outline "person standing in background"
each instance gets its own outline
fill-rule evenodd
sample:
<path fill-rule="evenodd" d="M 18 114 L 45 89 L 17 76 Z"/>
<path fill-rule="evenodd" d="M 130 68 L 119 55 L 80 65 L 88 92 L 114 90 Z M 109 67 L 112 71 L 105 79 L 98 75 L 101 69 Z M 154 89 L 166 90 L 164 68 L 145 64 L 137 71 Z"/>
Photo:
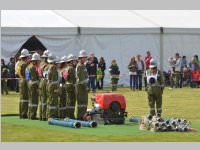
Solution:
<path fill-rule="evenodd" d="M 137 63 L 135 59 L 135 57 L 132 57 L 130 62 L 128 66 L 130 78 L 130 89 L 133 90 L 138 89 L 138 78 L 137 74 L 138 68 Z"/>
<path fill-rule="evenodd" d="M 94 92 L 96 91 L 96 87 L 95 83 L 97 70 L 97 64 L 95 62 L 94 57 L 89 57 L 88 61 L 86 65 L 87 71 L 88 71 L 89 79 L 88 84 L 89 92 L 91 88 L 93 93 Z"/>
<path fill-rule="evenodd" d="M 99 82 L 98 82 L 100 90 L 101 89 L 103 89 L 104 82 L 104 78 L 105 74 L 106 65 L 105 61 L 103 57 L 101 57 L 99 61 L 98 67 L 100 67 L 101 68 L 102 76 Z"/>
<path fill-rule="evenodd" d="M 169 90 L 172 90 L 174 86 L 175 72 L 175 66 L 176 60 L 173 59 L 173 57 L 170 57 L 168 60 L 169 65 L 169 69 L 170 77 L 169 76 L 170 80 L 170 85 Z"/>
<path fill-rule="evenodd" d="M 181 57 L 178 52 L 177 54 L 176 52 L 175 57 L 176 57 L 175 70 L 175 78 L 176 76 L 175 87 L 178 88 L 178 87 L 181 88 L 182 87 L 181 82 L 180 83 L 182 72 L 181 74 L 181 69 L 182 65 L 181 67 L 182 62 Z"/>
<path fill-rule="evenodd" d="M 195 70 L 200 70 L 200 61 L 198 57 L 198 55 L 194 55 L 194 59 L 196 60 L 194 60 L 196 65 Z"/>
<path fill-rule="evenodd" d="M 9 89 L 13 91 L 16 90 L 16 79 L 13 79 L 16 78 L 15 73 L 15 60 L 13 56 L 12 58 L 11 56 L 10 61 L 8 64 L 9 74 L 9 78 L 14 78 L 12 79 L 10 79 L 8 82 Z"/>
<path fill-rule="evenodd" d="M 147 51 L 147 56 L 145 58 L 145 62 L 146 70 L 148 70 L 150 65 L 150 61 L 152 58 L 150 51 Z"/>
<path fill-rule="evenodd" d="M 111 79 L 112 91 L 116 91 L 117 90 L 117 86 L 119 78 L 120 72 L 119 68 L 115 59 L 113 61 L 112 59 L 111 66 L 109 68 L 110 76 L 111 74 Z"/>
<path fill-rule="evenodd" d="M 136 60 L 138 68 L 137 74 L 138 76 L 138 84 L 139 88 L 138 86 L 139 90 L 142 90 L 142 78 L 144 71 L 144 62 L 145 61 L 141 60 L 141 55 L 138 54 L 136 57 Z"/>
<path fill-rule="evenodd" d="M 96 72 L 97 71 L 98 61 L 97 57 L 96 57 L 94 52 L 91 51 L 90 54 L 90 58 L 94 59 L 93 60 L 93 62 L 96 68 Z M 94 82 L 94 86 L 96 90 L 97 79 L 97 76 L 95 76 Z"/>
<path fill-rule="evenodd" d="M 101 81 L 102 77 L 102 71 L 100 66 L 98 64 L 97 73 L 97 77 L 96 82 L 97 80 L 96 88 L 101 89 L 99 83 Z"/>
<path fill-rule="evenodd" d="M 8 94 L 7 79 L 6 78 L 8 78 L 9 76 L 9 70 L 7 66 L 6 64 L 5 66 L 5 62 L 4 59 L 1 59 L 1 78 L 5 78 L 5 79 L 2 79 L 1 82 L 1 94 L 4 94 L 4 90 L 6 93 L 7 96 Z"/>
<path fill-rule="evenodd" d="M 183 84 L 183 80 L 185 80 L 185 75 L 186 77 L 188 63 L 187 62 L 186 56 L 184 56 L 182 57 L 181 66 L 181 74 L 180 83 L 181 87 Z"/>

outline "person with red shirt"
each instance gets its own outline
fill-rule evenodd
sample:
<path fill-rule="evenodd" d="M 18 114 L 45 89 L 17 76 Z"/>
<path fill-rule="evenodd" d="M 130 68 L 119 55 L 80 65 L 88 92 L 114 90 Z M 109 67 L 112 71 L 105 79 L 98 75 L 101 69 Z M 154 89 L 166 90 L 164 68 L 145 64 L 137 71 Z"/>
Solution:
<path fill-rule="evenodd" d="M 147 56 L 145 58 L 145 62 L 146 70 L 148 70 L 150 65 L 150 61 L 152 58 L 150 51 L 147 51 Z"/>

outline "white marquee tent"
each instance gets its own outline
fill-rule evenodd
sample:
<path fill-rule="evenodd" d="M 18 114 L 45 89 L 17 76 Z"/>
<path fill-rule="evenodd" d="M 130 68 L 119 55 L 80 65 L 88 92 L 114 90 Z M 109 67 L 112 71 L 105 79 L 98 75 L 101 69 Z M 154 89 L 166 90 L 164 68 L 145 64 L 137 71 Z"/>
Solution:
<path fill-rule="evenodd" d="M 1 21 L 2 57 L 7 58 L 17 53 L 20 48 L 30 37 L 34 35 L 50 50 L 61 56 L 71 53 L 78 54 L 79 49 L 84 49 L 89 52 L 93 51 L 97 57 L 103 56 L 105 59 L 108 67 L 112 59 L 116 59 L 119 65 L 122 75 L 119 82 L 128 86 L 129 79 L 127 66 L 131 57 L 141 53 L 143 59 L 147 50 L 150 50 L 153 56 L 164 70 L 168 70 L 167 63 L 168 56 L 173 56 L 177 51 L 182 55 L 186 55 L 189 60 L 193 54 L 200 54 L 200 11 L 181 11 L 170 11 L 158 10 L 154 11 L 150 10 L 53 10 L 8 10 L 1 12 Z M 106 78 L 107 83 L 109 78 Z"/>

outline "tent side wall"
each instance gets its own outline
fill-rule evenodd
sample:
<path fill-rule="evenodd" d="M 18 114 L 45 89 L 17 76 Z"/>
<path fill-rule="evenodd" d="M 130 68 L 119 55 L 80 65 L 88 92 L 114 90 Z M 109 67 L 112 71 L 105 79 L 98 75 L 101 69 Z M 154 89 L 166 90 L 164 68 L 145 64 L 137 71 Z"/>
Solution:
<path fill-rule="evenodd" d="M 184 56 L 184 54 L 187 58 L 188 64 L 190 60 L 191 62 L 191 58 L 196 54 L 200 56 L 200 29 L 194 29 L 178 28 L 180 29 L 172 28 L 165 28 L 164 30 L 163 43 L 164 41 L 163 50 L 163 56 L 164 54 L 163 62 L 164 66 L 163 67 L 165 71 L 168 71 L 169 67 L 168 66 L 168 58 L 171 57 L 175 57 L 175 53 L 179 52 L 181 56 Z"/>
<path fill-rule="evenodd" d="M 132 57 L 138 55 L 136 54 L 141 54 L 143 60 L 147 50 L 150 50 L 152 54 L 156 59 L 158 62 L 160 58 L 160 52 L 159 48 L 160 38 L 159 34 L 154 33 L 156 34 L 146 34 L 116 35 L 81 35 L 80 38 L 81 49 L 86 49 L 88 52 L 91 51 L 95 52 L 95 54 L 99 59 L 101 56 L 105 58 L 107 68 L 105 74 L 108 76 L 105 76 L 105 81 L 107 85 L 110 83 L 110 79 L 108 69 L 111 64 L 112 59 L 116 59 L 120 69 L 121 75 L 119 82 L 119 84 L 124 84 L 122 85 L 128 86 L 129 84 L 129 76 L 128 65 Z"/>

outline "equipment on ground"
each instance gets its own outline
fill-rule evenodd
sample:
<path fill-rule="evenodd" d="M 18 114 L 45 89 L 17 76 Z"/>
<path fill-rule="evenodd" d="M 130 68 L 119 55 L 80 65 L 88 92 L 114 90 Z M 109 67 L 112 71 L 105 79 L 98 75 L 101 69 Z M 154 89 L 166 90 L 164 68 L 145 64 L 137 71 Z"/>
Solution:
<path fill-rule="evenodd" d="M 64 121 L 67 122 L 78 122 L 76 121 L 80 122 L 83 127 L 87 127 L 96 128 L 98 124 L 94 121 L 82 121 L 73 119 L 65 118 Z"/>
<path fill-rule="evenodd" d="M 66 127 L 77 128 L 81 128 L 81 123 L 78 121 L 69 122 L 58 120 L 51 118 L 48 119 L 48 124 L 51 125 L 61 126 Z"/>
<path fill-rule="evenodd" d="M 139 121 L 139 129 L 144 130 L 148 130 L 158 132 L 163 132 L 176 131 L 181 132 L 190 131 L 194 131 L 194 129 L 190 128 L 190 122 L 187 121 L 187 120 L 180 118 L 160 118 L 162 117 L 158 115 L 152 116 L 148 115 L 146 116 L 142 116 Z"/>
<path fill-rule="evenodd" d="M 138 118 L 137 118 L 133 116 L 132 117 L 131 116 L 129 120 L 130 122 L 134 122 L 138 123 Z"/>
<path fill-rule="evenodd" d="M 91 98 L 93 107 L 92 109 L 88 109 L 86 114 L 85 114 L 84 118 L 86 121 L 90 119 L 98 123 L 99 124 L 124 124 L 125 120 L 125 117 L 127 117 L 127 112 L 125 111 L 126 107 L 126 102 L 125 98 L 122 94 L 112 93 L 105 93 L 101 94 L 97 94 Z"/>

